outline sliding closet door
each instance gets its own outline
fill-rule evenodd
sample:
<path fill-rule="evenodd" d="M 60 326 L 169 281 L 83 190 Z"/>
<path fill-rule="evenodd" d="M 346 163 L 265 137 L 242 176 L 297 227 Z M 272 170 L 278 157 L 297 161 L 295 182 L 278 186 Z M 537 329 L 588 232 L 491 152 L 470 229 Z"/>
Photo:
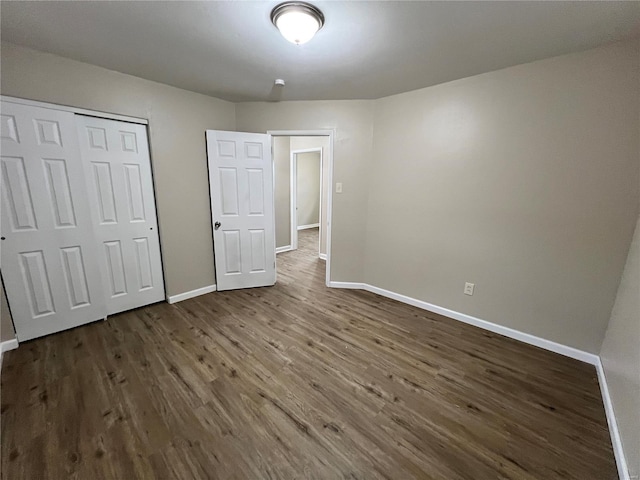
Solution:
<path fill-rule="evenodd" d="M 76 117 L 81 154 L 87 175 L 86 183 L 89 189 L 89 202 L 98 240 L 99 261 L 105 285 L 107 309 L 109 314 L 116 313 L 160 301 L 165 299 L 155 204 L 146 127 L 142 125 L 78 115 Z"/>
<path fill-rule="evenodd" d="M 106 317 L 106 308 L 100 271 L 95 259 L 98 253 L 87 198 L 85 176 L 80 158 L 74 116 L 67 112 L 2 102 L 1 129 L 1 236 L 1 267 L 18 339 L 22 341 L 67 329 Z"/>

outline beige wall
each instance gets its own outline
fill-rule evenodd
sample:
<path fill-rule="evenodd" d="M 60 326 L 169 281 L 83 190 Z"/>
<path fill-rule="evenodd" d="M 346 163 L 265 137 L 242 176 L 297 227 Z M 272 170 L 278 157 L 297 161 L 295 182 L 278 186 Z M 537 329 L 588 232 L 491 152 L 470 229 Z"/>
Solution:
<path fill-rule="evenodd" d="M 302 101 L 271 103 L 256 102 L 236 104 L 237 129 L 241 131 L 256 132 L 265 132 L 269 130 L 335 130 L 334 147 L 334 182 L 342 182 L 344 186 L 344 194 L 333 194 L 331 280 L 336 281 L 362 281 L 368 187 L 369 165 L 372 153 L 372 117 L 373 101 Z"/>
<path fill-rule="evenodd" d="M 168 294 L 174 295 L 214 283 L 214 276 L 204 132 L 208 128 L 246 131 L 334 129 L 334 182 L 343 182 L 344 194 L 333 194 L 332 280 L 368 283 L 591 352 L 599 352 L 638 211 L 638 136 L 640 86 L 638 41 L 633 41 L 523 65 L 375 101 L 330 101 L 233 104 L 63 58 L 2 43 L 2 94 L 148 118 Z M 461 293 L 465 280 L 477 283 L 473 298 Z"/>
<path fill-rule="evenodd" d="M 145 118 L 149 120 L 149 133 L 166 285 L 168 295 L 174 295 L 207 286 L 215 283 L 206 155 L 204 135 L 205 129 L 235 130 L 235 106 L 231 103 L 83 63 L 5 43 L 1 44 L 1 90 L 3 95 L 13 96 Z"/>
<path fill-rule="evenodd" d="M 15 339 L 15 334 L 8 305 L 5 294 L 4 287 L 0 285 L 0 342 Z"/>
<path fill-rule="evenodd" d="M 316 148 L 321 148 L 323 161 L 322 166 L 322 193 L 320 240 L 320 253 L 326 254 L 327 228 L 326 230 L 327 220 L 328 196 L 331 192 L 328 184 L 329 172 L 329 155 L 330 141 L 328 136 L 295 136 L 291 138 L 291 150 L 296 150 Z"/>
<path fill-rule="evenodd" d="M 593 353 L 599 352 L 638 213 L 638 131 L 640 85 L 638 40 L 531 63 L 379 100 L 375 102 L 375 130 L 369 190 L 365 281 L 370 284 Z M 462 294 L 465 281 L 477 284 L 473 297 Z"/>
<path fill-rule="evenodd" d="M 297 213 L 297 227 L 319 224 L 320 220 L 320 185 L 321 175 L 320 152 L 297 153 L 297 168 L 296 172 L 297 178 L 296 190 L 297 198 L 296 203 Z"/>
<path fill-rule="evenodd" d="M 290 216 L 290 137 L 284 136 L 275 136 L 273 140 L 274 153 L 273 155 L 275 182 L 274 192 L 275 202 L 275 210 L 276 248 L 290 246 L 291 227 Z"/>
<path fill-rule="evenodd" d="M 639 216 L 623 275 L 600 354 L 604 369 L 629 470 L 631 477 L 640 475 L 640 218 Z"/>

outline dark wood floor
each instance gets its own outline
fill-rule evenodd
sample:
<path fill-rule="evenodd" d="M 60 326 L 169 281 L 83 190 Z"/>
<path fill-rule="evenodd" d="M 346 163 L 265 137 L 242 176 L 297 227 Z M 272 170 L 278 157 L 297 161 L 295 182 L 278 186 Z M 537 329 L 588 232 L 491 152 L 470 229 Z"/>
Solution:
<path fill-rule="evenodd" d="M 594 367 L 366 292 L 328 289 L 324 286 L 324 262 L 317 259 L 317 231 L 301 232 L 299 251 L 278 255 L 278 285 L 268 288 L 210 294 L 173 305 L 159 304 L 115 316 L 108 320 L 23 344 L 6 355 L 2 372 L 2 479 L 192 478 L 241 479 L 413 479 L 615 479 L 616 468 Z"/>

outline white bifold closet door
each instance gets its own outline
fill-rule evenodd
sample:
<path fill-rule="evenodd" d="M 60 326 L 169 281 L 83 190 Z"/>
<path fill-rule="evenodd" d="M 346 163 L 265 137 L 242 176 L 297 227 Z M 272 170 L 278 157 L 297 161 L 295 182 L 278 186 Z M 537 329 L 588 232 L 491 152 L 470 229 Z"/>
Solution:
<path fill-rule="evenodd" d="M 165 296 L 155 203 L 146 129 L 143 125 L 78 115 L 76 117 L 81 154 L 85 167 L 90 206 L 98 245 L 98 257 L 106 293 L 106 300 L 108 315 L 164 300 Z"/>
<path fill-rule="evenodd" d="M 1 151 L 0 176 L 1 220 L 0 265 L 18 340 L 24 341 L 102 319 L 108 315 L 164 300 L 164 288 L 153 186 L 146 128 L 139 124 L 90 117 L 48 106 L 36 106 L 3 100 L 1 104 Z"/>
<path fill-rule="evenodd" d="M 74 113 L 2 102 L 1 127 L 1 216 L 2 239 L 1 248 L 2 273 L 19 340 L 23 341 L 63 330 L 106 317 L 107 311 L 99 266 L 95 259 L 98 254 L 98 246 L 94 236 L 85 177 L 78 147 Z"/>

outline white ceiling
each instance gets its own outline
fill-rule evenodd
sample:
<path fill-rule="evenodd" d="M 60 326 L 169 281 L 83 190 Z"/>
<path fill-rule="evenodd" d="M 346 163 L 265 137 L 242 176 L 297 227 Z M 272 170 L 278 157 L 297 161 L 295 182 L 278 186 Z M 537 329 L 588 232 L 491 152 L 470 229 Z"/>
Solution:
<path fill-rule="evenodd" d="M 640 34 L 640 2 L 416 2 L 323 1 L 313 2 L 325 13 L 325 27 L 308 44 L 296 46 L 287 42 L 269 21 L 270 11 L 279 1 L 169 2 L 1 2 L 1 36 L 3 40 L 179 87 L 232 101 L 278 100 L 361 99 L 378 98 L 539 59 L 585 49 Z M 285 78 L 285 88 L 273 87 L 274 78 Z"/>

